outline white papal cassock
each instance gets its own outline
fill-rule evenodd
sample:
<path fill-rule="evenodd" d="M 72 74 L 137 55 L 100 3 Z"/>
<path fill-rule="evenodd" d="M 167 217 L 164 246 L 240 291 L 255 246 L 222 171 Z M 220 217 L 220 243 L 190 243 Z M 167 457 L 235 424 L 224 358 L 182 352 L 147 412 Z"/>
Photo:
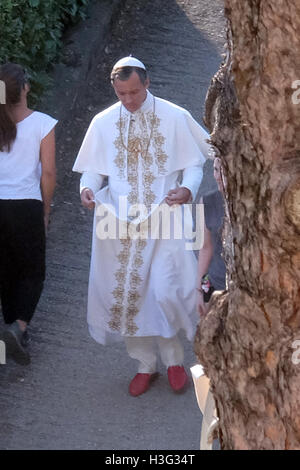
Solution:
<path fill-rule="evenodd" d="M 92 249 L 88 298 L 88 322 L 91 336 L 100 343 L 105 344 L 110 340 L 116 340 L 124 336 L 161 336 L 167 338 L 173 337 L 180 329 L 184 329 L 189 340 L 193 338 L 197 317 L 195 306 L 195 289 L 197 270 L 197 260 L 192 250 L 187 250 L 185 238 L 157 239 L 145 236 L 142 229 L 138 239 L 131 236 L 125 237 L 122 224 L 122 238 L 110 237 L 105 239 L 101 230 L 106 215 L 115 212 L 117 222 L 126 221 L 126 227 L 143 220 L 149 222 L 149 217 L 164 200 L 169 190 L 181 186 L 189 188 L 195 198 L 203 175 L 202 166 L 209 153 L 208 134 L 192 117 L 189 112 L 165 100 L 155 97 L 148 91 L 146 99 L 138 111 L 130 113 L 119 102 L 94 117 L 87 132 L 72 170 L 83 173 L 81 187 L 90 187 L 95 193 L 96 208 L 94 218 Z M 142 212 L 137 211 L 135 204 L 143 204 L 147 212 L 138 217 Z M 104 176 L 108 176 L 108 185 L 100 190 Z"/>

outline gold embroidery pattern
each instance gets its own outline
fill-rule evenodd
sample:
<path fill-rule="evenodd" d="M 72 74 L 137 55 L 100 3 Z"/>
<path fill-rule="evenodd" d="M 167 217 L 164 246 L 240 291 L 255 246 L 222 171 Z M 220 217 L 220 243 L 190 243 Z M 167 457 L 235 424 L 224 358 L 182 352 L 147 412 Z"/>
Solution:
<path fill-rule="evenodd" d="M 146 245 L 145 240 L 141 240 L 137 239 L 135 245 L 136 243 L 136 248 L 134 256 L 133 268 L 130 274 L 130 286 L 128 294 L 128 306 L 126 320 L 126 333 L 130 335 L 134 335 L 138 329 L 134 321 L 134 319 L 138 312 L 137 304 L 141 297 L 138 290 L 142 282 L 142 279 L 139 273 L 139 268 L 143 265 L 143 261 L 142 252 Z"/>
<path fill-rule="evenodd" d="M 128 144 L 128 150 L 129 148 L 127 159 L 127 173 L 128 181 L 131 187 L 131 190 L 128 195 L 128 202 L 132 205 L 142 201 L 138 201 L 138 189 L 139 167 L 139 156 L 140 140 L 138 137 L 132 136 L 129 129 Z"/>
<path fill-rule="evenodd" d="M 149 211 L 156 197 L 151 188 L 155 178 L 152 167 L 155 161 L 159 174 L 164 174 L 167 156 L 162 149 L 165 139 L 159 132 L 160 119 L 152 112 L 139 115 L 138 124 L 130 125 L 126 153 L 120 135 L 114 143 L 118 151 L 117 156 L 114 161 L 119 170 L 119 175 L 124 177 L 126 165 L 126 154 L 127 152 L 127 178 L 131 188 L 128 197 L 129 204 L 144 203 Z M 117 258 L 120 266 L 115 275 L 117 284 L 112 293 L 115 302 L 110 310 L 112 318 L 108 325 L 112 330 L 119 331 L 121 330 L 123 316 L 125 315 L 125 335 L 134 335 L 138 329 L 134 320 L 139 311 L 138 304 L 141 298 L 139 290 L 143 280 L 140 274 L 140 268 L 144 265 L 143 252 L 148 242 L 144 239 L 133 240 L 127 239 L 120 240 L 122 248 Z M 125 135 L 126 123 L 124 117 L 116 123 L 118 129 Z M 151 142 L 154 153 L 154 159 L 151 153 L 149 143 L 149 129 L 152 125 L 153 132 Z M 139 195 L 139 179 L 141 175 L 142 185 L 142 194 Z M 128 291 L 125 292 L 127 276 L 129 276 Z M 138 199 L 142 196 L 142 200 Z"/>
<path fill-rule="evenodd" d="M 113 330 L 118 331 L 120 330 L 121 321 L 123 309 L 123 301 L 125 294 L 126 267 L 129 257 L 130 252 L 131 240 L 129 239 L 124 239 L 120 241 L 122 242 L 123 249 L 117 256 L 119 263 L 120 268 L 116 271 L 115 276 L 117 283 L 117 285 L 113 291 L 112 294 L 116 302 L 111 308 L 110 311 L 112 315 L 112 319 L 109 323 L 109 327 Z"/>
<path fill-rule="evenodd" d="M 125 117 L 121 118 L 116 122 L 116 126 L 118 130 L 118 137 L 115 139 L 114 144 L 116 148 L 118 151 L 116 158 L 115 157 L 114 162 L 116 166 L 119 170 L 118 175 L 121 179 L 125 179 L 125 167 L 126 169 L 125 162 L 126 164 L 124 149 L 120 135 L 120 128 L 122 133 L 124 136 L 126 125 L 126 119 Z"/>
<path fill-rule="evenodd" d="M 151 189 L 152 184 L 155 180 L 155 176 L 151 170 L 151 167 L 153 163 L 153 158 L 148 148 L 147 154 L 143 155 L 142 161 L 143 169 L 143 202 L 147 208 L 148 211 L 150 211 L 151 207 L 155 200 L 155 195 Z M 149 127 L 157 133 L 155 117 L 156 118 L 152 111 L 146 114 L 146 118 L 143 114 L 141 117 L 141 130 L 142 136 L 147 136 L 148 131 L 147 126 L 147 119 L 150 123 Z M 146 144 L 147 139 L 143 138 L 142 146 Z M 152 137 L 154 138 L 155 133 Z"/>
<path fill-rule="evenodd" d="M 159 131 L 160 122 L 161 120 L 156 115 L 151 117 L 154 119 L 153 132 L 153 140 L 152 138 L 153 144 L 155 157 L 155 161 L 158 168 L 158 173 L 163 176 L 166 172 L 165 165 L 167 161 L 168 157 L 168 156 L 163 150 L 163 146 L 165 142 L 165 138 Z"/>
<path fill-rule="evenodd" d="M 116 301 L 110 310 L 112 317 L 111 321 L 108 324 L 111 329 L 115 331 L 120 331 L 121 327 L 122 319 L 123 314 L 126 313 L 125 335 L 134 335 L 138 329 L 134 321 L 134 319 L 138 312 L 137 304 L 141 297 L 138 290 L 142 282 L 142 279 L 139 273 L 139 269 L 143 264 L 142 252 L 146 245 L 146 241 L 141 239 L 133 240 L 127 239 L 125 240 L 120 240 L 123 248 L 117 257 L 121 267 L 116 271 L 115 276 L 117 284 L 112 294 Z M 132 266 L 129 273 L 129 288 L 128 292 L 125 292 L 125 285 L 128 263 L 130 255 L 130 250 L 134 250 Z M 127 308 L 125 312 L 125 298 L 127 298 Z"/>

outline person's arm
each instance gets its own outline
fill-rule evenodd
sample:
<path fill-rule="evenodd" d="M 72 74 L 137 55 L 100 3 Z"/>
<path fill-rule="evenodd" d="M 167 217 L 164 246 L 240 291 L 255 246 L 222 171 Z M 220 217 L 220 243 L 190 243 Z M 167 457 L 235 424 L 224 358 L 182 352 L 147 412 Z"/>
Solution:
<path fill-rule="evenodd" d="M 93 209 L 95 205 L 94 198 L 95 193 L 100 189 L 104 179 L 104 176 L 102 175 L 90 172 L 83 172 L 80 182 L 80 195 L 83 206 L 89 209 Z"/>
<path fill-rule="evenodd" d="M 203 176 L 203 169 L 202 165 L 194 165 L 196 166 L 189 167 L 183 170 L 182 181 L 180 186 L 189 189 L 191 193 L 191 200 L 194 201 L 197 195 L 198 190 L 200 186 Z"/>
<path fill-rule="evenodd" d="M 45 229 L 47 230 L 49 220 L 51 205 L 56 183 L 56 174 L 55 151 L 55 132 L 54 127 L 44 138 L 41 142 L 40 150 L 41 172 L 41 189 L 42 197 L 44 208 L 44 215 Z"/>
<path fill-rule="evenodd" d="M 166 199 L 167 204 L 171 206 L 175 204 L 184 204 L 190 202 L 194 200 L 197 194 L 202 178 L 203 174 L 202 165 L 197 165 L 195 166 L 189 167 L 183 170 L 183 176 L 182 181 L 180 187 L 173 189 L 168 192 Z"/>
<path fill-rule="evenodd" d="M 206 310 L 203 297 L 203 293 L 201 283 L 202 277 L 207 274 L 208 270 L 213 254 L 213 246 L 210 232 L 204 223 L 204 241 L 202 249 L 199 252 L 198 263 L 197 284 L 197 310 L 200 315 L 205 315 Z"/>

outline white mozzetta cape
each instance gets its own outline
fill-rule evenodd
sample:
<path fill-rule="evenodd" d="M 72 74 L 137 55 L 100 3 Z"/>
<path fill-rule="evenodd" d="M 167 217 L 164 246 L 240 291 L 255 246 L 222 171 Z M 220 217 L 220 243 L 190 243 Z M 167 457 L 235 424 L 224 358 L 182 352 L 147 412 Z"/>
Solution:
<path fill-rule="evenodd" d="M 87 171 L 109 176 L 119 180 L 127 180 L 128 174 L 126 152 L 122 145 L 120 137 L 120 126 L 121 126 L 124 145 L 128 146 L 128 131 L 131 116 L 138 116 L 142 114 L 146 115 L 145 130 L 145 140 L 147 141 L 151 131 L 153 112 L 153 95 L 147 91 L 147 97 L 141 108 L 134 115 L 122 106 L 121 121 L 120 120 L 120 109 L 121 103 L 119 102 L 95 116 L 89 127 L 74 165 L 73 170 L 82 173 Z M 155 117 L 149 151 L 155 154 L 155 164 L 153 170 L 154 176 L 162 176 L 196 165 L 202 165 L 208 156 L 209 146 L 206 141 L 209 137 L 208 133 L 196 122 L 188 111 L 168 101 L 155 97 Z"/>
<path fill-rule="evenodd" d="M 128 111 L 118 103 L 94 117 L 87 132 L 72 170 L 87 174 L 108 176 L 108 185 L 99 191 L 94 188 L 96 202 L 88 299 L 88 321 L 90 333 L 95 340 L 103 344 L 112 339 L 118 339 L 122 336 L 155 336 L 172 337 L 182 328 L 189 339 L 193 337 L 198 316 L 195 307 L 195 289 L 197 270 L 197 262 L 194 253 L 186 249 L 185 239 L 119 238 L 99 239 L 99 207 L 114 207 L 118 219 L 128 220 L 128 212 L 119 217 L 120 196 L 127 198 L 128 207 L 142 202 L 147 209 L 147 218 L 152 211 L 152 206 L 161 204 L 169 190 L 179 186 L 178 180 L 183 170 L 182 186 L 188 187 L 194 196 L 201 182 L 203 163 L 208 156 L 209 146 L 206 140 L 210 137 L 187 111 L 167 101 L 154 97 L 148 92 L 147 97 L 141 108 L 133 114 Z"/>

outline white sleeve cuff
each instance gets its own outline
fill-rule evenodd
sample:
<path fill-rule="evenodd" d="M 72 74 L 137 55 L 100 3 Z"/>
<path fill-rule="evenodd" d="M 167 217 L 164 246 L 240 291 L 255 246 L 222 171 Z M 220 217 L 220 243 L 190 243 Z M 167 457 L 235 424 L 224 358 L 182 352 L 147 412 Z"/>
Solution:
<path fill-rule="evenodd" d="M 202 164 L 197 166 L 193 166 L 185 169 L 184 168 L 182 180 L 180 187 L 184 187 L 190 190 L 192 195 L 192 200 L 195 200 L 196 196 L 202 180 L 203 174 Z"/>
<path fill-rule="evenodd" d="M 80 182 L 80 195 L 83 190 L 83 189 L 88 188 L 92 190 L 95 195 L 98 192 L 102 185 L 104 178 L 104 176 L 102 175 L 90 172 L 84 172 L 81 177 Z"/>

